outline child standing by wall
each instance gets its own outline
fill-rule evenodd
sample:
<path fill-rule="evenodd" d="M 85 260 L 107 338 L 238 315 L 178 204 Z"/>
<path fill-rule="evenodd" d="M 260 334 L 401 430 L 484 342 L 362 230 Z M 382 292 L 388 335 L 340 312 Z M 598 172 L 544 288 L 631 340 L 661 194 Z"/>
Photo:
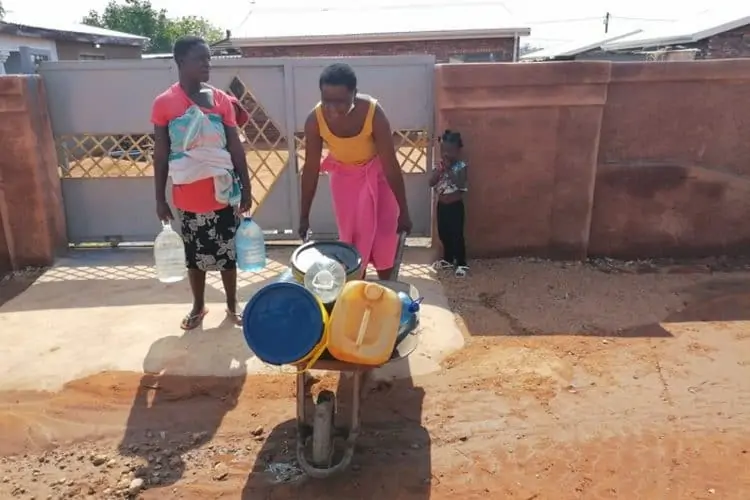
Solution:
<path fill-rule="evenodd" d="M 464 226 L 465 212 L 463 200 L 463 196 L 467 189 L 467 165 L 459 158 L 463 145 L 460 133 L 446 130 L 440 139 L 441 160 L 430 180 L 430 185 L 435 191 L 438 197 L 437 210 L 437 218 L 438 234 L 443 247 L 443 258 L 437 261 L 433 266 L 436 270 L 441 270 L 455 268 L 455 276 L 460 277 L 466 276 L 468 269 L 466 258 L 464 235 Z"/>

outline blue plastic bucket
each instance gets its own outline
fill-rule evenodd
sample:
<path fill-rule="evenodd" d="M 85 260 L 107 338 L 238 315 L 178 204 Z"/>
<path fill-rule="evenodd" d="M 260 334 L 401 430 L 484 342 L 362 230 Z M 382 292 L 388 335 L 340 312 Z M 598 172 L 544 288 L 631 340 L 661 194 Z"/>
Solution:
<path fill-rule="evenodd" d="M 327 338 L 325 327 L 328 315 L 322 303 L 309 291 L 299 284 L 286 282 L 276 282 L 261 288 L 246 305 L 243 315 L 243 334 L 249 347 L 260 360 L 273 365 L 302 364 L 308 361 L 314 362 L 326 346 Z"/>

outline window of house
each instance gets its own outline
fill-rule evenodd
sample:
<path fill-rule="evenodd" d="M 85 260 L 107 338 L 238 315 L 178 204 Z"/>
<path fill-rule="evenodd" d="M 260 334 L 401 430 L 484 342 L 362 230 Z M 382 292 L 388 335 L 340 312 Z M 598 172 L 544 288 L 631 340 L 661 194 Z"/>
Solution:
<path fill-rule="evenodd" d="M 79 60 L 106 60 L 106 56 L 103 54 L 79 54 Z"/>

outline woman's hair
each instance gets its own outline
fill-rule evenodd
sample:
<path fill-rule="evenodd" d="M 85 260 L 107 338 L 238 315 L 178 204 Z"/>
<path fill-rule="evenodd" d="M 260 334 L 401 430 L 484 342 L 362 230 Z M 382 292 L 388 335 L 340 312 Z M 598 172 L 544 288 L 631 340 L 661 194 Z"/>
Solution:
<path fill-rule="evenodd" d="M 323 88 L 323 85 L 342 86 L 346 87 L 350 91 L 356 90 L 357 86 L 357 78 L 355 72 L 348 64 L 340 63 L 336 63 L 328 66 L 322 71 L 319 81 L 319 87 Z"/>
<path fill-rule="evenodd" d="M 446 129 L 440 138 L 440 142 L 445 143 L 449 143 L 454 144 L 461 149 L 463 146 L 462 138 L 460 132 L 457 132 Z"/>
<path fill-rule="evenodd" d="M 182 36 L 174 43 L 173 52 L 174 60 L 178 63 L 187 56 L 190 50 L 199 45 L 207 44 L 203 38 L 196 36 Z"/>

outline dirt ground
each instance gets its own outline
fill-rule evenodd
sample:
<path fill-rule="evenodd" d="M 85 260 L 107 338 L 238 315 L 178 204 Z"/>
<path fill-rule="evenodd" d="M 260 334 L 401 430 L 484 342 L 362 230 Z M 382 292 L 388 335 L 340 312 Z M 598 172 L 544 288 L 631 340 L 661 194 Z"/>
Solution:
<path fill-rule="evenodd" d="M 741 266 L 724 266 L 713 263 L 658 265 L 602 262 L 576 264 L 521 260 L 475 262 L 467 280 L 441 277 L 452 307 L 468 341 L 465 348 L 445 361 L 442 371 L 416 379 L 367 385 L 363 416 L 364 431 L 350 473 L 325 481 L 300 479 L 294 464 L 294 379 L 284 375 L 226 379 L 192 378 L 106 372 L 69 383 L 58 393 L 18 392 L 0 394 L 0 498 L 88 498 L 309 500 L 390 498 L 396 500 L 449 499 L 746 499 L 750 488 L 750 274 Z M 311 389 L 336 388 L 336 376 L 326 375 Z M 12 293 L 7 282 L 0 286 L 0 296 Z"/>

